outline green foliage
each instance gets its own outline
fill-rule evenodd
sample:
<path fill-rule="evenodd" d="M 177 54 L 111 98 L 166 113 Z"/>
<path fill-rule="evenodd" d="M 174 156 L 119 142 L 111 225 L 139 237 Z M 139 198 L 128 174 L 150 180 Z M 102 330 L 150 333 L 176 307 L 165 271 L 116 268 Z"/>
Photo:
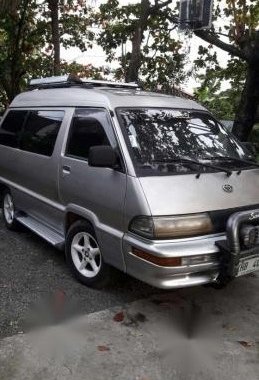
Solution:
<path fill-rule="evenodd" d="M 219 28 L 218 32 L 221 33 L 223 32 L 226 33 L 230 41 L 237 47 L 242 48 L 245 42 L 249 40 L 252 41 L 256 38 L 256 31 L 258 30 L 259 22 L 259 4 L 257 0 L 227 0 L 223 5 L 221 0 L 217 0 L 216 5 L 216 10 L 215 14 L 217 18 L 225 19 L 227 21 L 224 26 Z"/>
<path fill-rule="evenodd" d="M 213 87 L 213 84 L 200 88 L 195 94 L 196 99 L 201 103 L 215 115 L 222 120 L 234 120 L 235 114 L 235 110 L 239 102 L 240 98 L 240 94 L 232 89 L 228 89 L 224 91 L 217 92 L 214 90 L 218 88 L 217 82 Z"/>
<path fill-rule="evenodd" d="M 201 84 L 199 88 L 195 92 L 196 99 L 221 119 L 230 120 L 234 120 L 236 111 L 238 107 L 245 80 L 246 67 L 246 63 L 236 58 L 233 58 L 227 62 L 226 67 L 222 68 L 219 64 L 215 53 L 211 54 L 209 52 L 206 48 L 202 48 L 203 56 L 201 56 L 201 49 L 200 50 L 200 56 L 194 63 L 201 62 L 202 66 L 199 66 L 206 69 L 204 73 L 197 74 L 197 78 Z M 222 88 L 222 83 L 226 85 L 226 81 L 228 84 L 228 88 L 224 90 Z"/>
<path fill-rule="evenodd" d="M 139 73 L 139 78 L 144 85 L 148 88 L 155 89 L 158 85 L 166 91 L 176 84 L 182 83 L 186 76 L 185 66 L 186 62 L 186 56 L 183 49 L 183 44 L 174 32 L 175 25 L 172 21 L 176 14 L 176 10 L 173 6 L 169 5 L 149 14 L 141 43 L 141 63 Z M 125 79 L 127 71 L 132 57 L 133 39 L 134 33 L 139 24 L 139 20 L 143 17 L 143 10 L 141 7 L 141 2 L 134 4 L 120 6 L 118 0 L 109 0 L 101 5 L 99 11 L 96 15 L 96 22 L 102 28 L 97 39 L 98 44 L 102 47 L 107 55 L 108 63 L 117 60 L 119 67 L 115 73 L 116 79 Z M 152 7 L 155 5 L 150 2 L 148 6 Z M 162 0 L 159 4 L 163 4 Z"/>
<path fill-rule="evenodd" d="M 12 8 L 0 16 L 0 108 L 5 107 L 12 99 L 15 95 L 24 89 L 29 78 L 43 76 L 50 76 L 53 72 L 53 47 L 52 42 L 50 12 L 47 5 L 47 1 L 29 0 L 20 0 L 18 6 L 14 9 Z M 87 4 L 87 0 L 59 0 L 60 20 L 60 41 L 62 46 L 66 48 L 73 47 L 78 47 L 84 52 L 89 46 L 90 48 L 95 34 L 88 28 L 92 24 L 91 11 Z M 80 74 L 91 75 L 96 76 L 100 70 L 96 69 L 89 65 L 86 66 L 73 63 L 69 64 L 62 61 L 61 68 L 63 73 L 66 71 L 75 71 Z"/>
<path fill-rule="evenodd" d="M 37 13 L 37 7 L 36 0 L 22 0 L 17 10 L 11 12 L 7 12 L 0 17 L 0 39 L 1 43 L 0 48 L 0 91 L 2 99 L 12 99 L 13 95 L 18 92 L 23 82 L 25 73 L 32 69 L 31 62 L 32 57 L 37 57 L 44 42 L 42 36 L 38 34 L 36 17 Z"/>
<path fill-rule="evenodd" d="M 200 87 L 196 92 L 196 98 L 221 117 L 227 119 L 234 119 L 236 113 L 245 102 L 241 98 L 247 74 L 248 66 L 257 61 L 259 66 L 258 46 L 259 42 L 259 2 L 251 0 L 227 0 L 224 2 L 218 0 L 214 2 L 214 21 L 211 30 L 196 34 L 208 43 L 208 47 L 200 46 L 198 56 L 194 63 L 195 64 L 196 76 L 201 83 Z M 219 47 L 229 53 L 229 60 L 221 67 L 219 57 L 220 51 L 215 51 L 214 46 Z M 226 90 L 222 90 L 222 83 L 226 84 L 226 80 L 230 87 Z M 241 116 L 246 120 L 246 109 L 244 109 Z M 249 126 L 244 124 L 244 128 L 249 128 Z M 248 93 L 251 91 L 247 88 Z"/>
<path fill-rule="evenodd" d="M 92 42 L 94 38 L 94 33 L 88 28 L 92 25 L 93 19 L 91 16 L 91 9 L 88 5 L 88 0 L 59 0 L 59 12 L 60 16 L 59 21 L 59 32 L 61 45 L 66 48 L 73 47 L 78 47 L 81 51 L 85 51 L 92 46 Z M 39 32 L 41 31 L 45 39 L 46 51 L 48 53 L 52 52 L 53 47 L 51 43 L 51 24 L 50 11 L 46 0 L 38 5 L 38 16 L 39 14 L 38 26 Z"/>

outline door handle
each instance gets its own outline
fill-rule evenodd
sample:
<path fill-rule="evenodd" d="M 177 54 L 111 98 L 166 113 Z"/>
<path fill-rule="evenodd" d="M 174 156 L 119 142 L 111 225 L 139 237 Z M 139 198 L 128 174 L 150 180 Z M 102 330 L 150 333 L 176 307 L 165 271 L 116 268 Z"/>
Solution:
<path fill-rule="evenodd" d="M 62 168 L 63 174 L 70 174 L 71 170 L 71 167 L 67 165 L 64 165 Z"/>

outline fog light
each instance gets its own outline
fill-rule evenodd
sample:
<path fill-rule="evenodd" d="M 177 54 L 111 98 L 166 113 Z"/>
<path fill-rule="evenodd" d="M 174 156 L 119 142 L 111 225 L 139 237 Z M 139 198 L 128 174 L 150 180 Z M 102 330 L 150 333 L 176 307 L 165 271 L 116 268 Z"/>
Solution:
<path fill-rule="evenodd" d="M 258 231 L 258 227 L 256 227 L 249 225 L 243 225 L 240 231 L 240 235 L 242 243 L 243 243 L 244 247 L 248 249 L 253 247 L 257 244 L 259 232 Z"/>
<path fill-rule="evenodd" d="M 186 257 L 182 258 L 182 264 L 183 266 L 192 265 L 196 265 L 210 263 L 216 260 L 216 254 L 205 254 L 203 255 L 198 255 Z"/>
<path fill-rule="evenodd" d="M 140 258 L 160 266 L 169 267 L 174 267 L 181 266 L 182 264 L 182 259 L 179 257 L 158 257 L 151 254 L 150 253 L 134 247 L 132 247 L 132 253 L 136 256 Z"/>

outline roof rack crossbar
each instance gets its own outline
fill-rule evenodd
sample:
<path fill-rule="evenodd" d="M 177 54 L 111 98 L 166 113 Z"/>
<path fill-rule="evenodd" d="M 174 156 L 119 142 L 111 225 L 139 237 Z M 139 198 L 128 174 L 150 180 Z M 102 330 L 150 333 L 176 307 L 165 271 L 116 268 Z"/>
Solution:
<path fill-rule="evenodd" d="M 125 88 L 130 88 L 135 89 L 139 88 L 138 84 L 134 83 L 126 83 L 107 81 L 103 80 L 81 79 L 78 76 L 71 74 L 62 76 L 57 76 L 42 78 L 38 78 L 30 80 L 29 89 L 54 88 L 58 88 L 76 86 L 80 86 L 85 88 L 102 87 Z"/>

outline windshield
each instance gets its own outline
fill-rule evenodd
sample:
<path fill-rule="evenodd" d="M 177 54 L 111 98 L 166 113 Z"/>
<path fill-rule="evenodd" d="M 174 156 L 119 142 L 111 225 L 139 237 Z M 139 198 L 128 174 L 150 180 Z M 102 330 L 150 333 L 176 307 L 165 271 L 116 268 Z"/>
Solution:
<path fill-rule="evenodd" d="M 122 128 L 125 137 L 134 163 L 137 169 L 140 168 L 150 169 L 150 171 L 169 173 L 190 172 L 197 171 L 197 165 L 195 166 L 184 164 L 176 160 L 182 157 L 204 162 L 219 157 L 222 167 L 222 157 L 241 159 L 251 159 L 248 152 L 234 136 L 225 130 L 223 126 L 208 113 L 200 111 L 148 108 L 134 108 L 128 109 L 122 108 L 117 111 Z M 245 166 L 240 162 L 234 161 L 225 164 L 232 167 Z M 201 171 L 210 171 L 209 167 L 203 167 Z"/>

